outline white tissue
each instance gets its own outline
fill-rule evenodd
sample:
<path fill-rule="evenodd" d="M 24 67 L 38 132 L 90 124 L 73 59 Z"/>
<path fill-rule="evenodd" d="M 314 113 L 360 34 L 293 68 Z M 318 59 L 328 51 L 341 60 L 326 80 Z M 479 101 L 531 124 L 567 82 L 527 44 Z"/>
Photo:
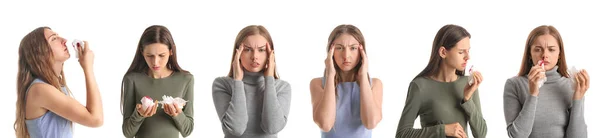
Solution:
<path fill-rule="evenodd" d="M 143 111 L 144 111 L 150 107 L 153 106 L 154 102 L 153 104 L 153 99 L 148 96 L 144 96 L 141 100 L 142 105 L 143 109 Z"/>
<path fill-rule="evenodd" d="M 537 85 L 538 83 L 538 89 L 542 87 L 542 86 L 547 80 L 547 78 L 545 77 L 543 78 L 539 80 L 538 79 Z M 543 71 L 544 72 L 540 72 L 543 73 L 545 74 L 545 67 L 543 63 L 541 63 L 541 67 Z M 541 61 L 539 62 L 544 62 L 542 61 Z"/>
<path fill-rule="evenodd" d="M 79 58 L 78 50 L 77 45 L 79 45 L 83 50 L 84 46 L 84 41 L 76 39 L 75 40 L 74 39 L 72 43 L 75 53 L 74 53 L 76 56 L 76 58 Z"/>
<path fill-rule="evenodd" d="M 179 97 L 173 98 L 172 96 L 168 96 L 164 95 L 162 97 L 163 100 L 158 102 L 162 104 L 162 106 L 161 108 L 165 109 L 164 108 L 164 104 L 177 104 L 178 106 L 178 108 L 183 108 L 185 105 L 187 101 L 186 101 L 183 99 Z"/>
<path fill-rule="evenodd" d="M 575 66 L 572 66 L 572 67 L 568 69 L 568 74 L 571 81 L 573 85 L 574 90 L 576 86 L 575 87 L 576 83 L 576 77 L 577 73 L 578 73 L 582 70 L 578 70 Z"/>
<path fill-rule="evenodd" d="M 471 65 L 470 70 L 469 68 L 468 72 L 465 72 L 465 76 L 468 76 L 468 84 L 471 85 L 474 83 L 473 76 L 472 77 L 473 72 L 474 72 L 476 71 L 473 65 Z"/>

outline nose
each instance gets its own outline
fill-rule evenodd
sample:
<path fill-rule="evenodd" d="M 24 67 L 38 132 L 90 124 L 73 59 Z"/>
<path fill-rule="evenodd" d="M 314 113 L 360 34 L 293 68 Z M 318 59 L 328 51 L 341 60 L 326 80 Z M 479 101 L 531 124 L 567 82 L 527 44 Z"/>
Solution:
<path fill-rule="evenodd" d="M 549 56 L 549 52 L 548 49 L 544 49 L 546 50 L 542 50 L 542 55 L 541 53 L 542 58 L 541 56 L 542 60 L 546 60 L 550 57 L 547 56 Z"/>
<path fill-rule="evenodd" d="M 153 59 L 153 63 L 154 65 L 152 66 L 155 66 L 159 64 L 159 59 L 155 57 Z"/>
<path fill-rule="evenodd" d="M 342 53 L 342 55 L 346 60 L 346 58 L 350 58 L 351 54 L 350 52 L 352 52 L 346 48 L 345 47 Z"/>
<path fill-rule="evenodd" d="M 466 51 L 468 52 L 464 52 L 466 53 L 464 59 L 465 61 L 470 59 L 470 52 Z"/>
<path fill-rule="evenodd" d="M 255 50 L 252 51 L 252 55 L 251 59 L 254 60 L 258 59 L 260 53 Z"/>

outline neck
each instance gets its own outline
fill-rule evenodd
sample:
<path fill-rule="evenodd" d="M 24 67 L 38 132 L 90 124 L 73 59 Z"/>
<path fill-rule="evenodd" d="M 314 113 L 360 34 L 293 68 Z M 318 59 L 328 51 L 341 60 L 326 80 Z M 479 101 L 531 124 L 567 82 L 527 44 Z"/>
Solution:
<path fill-rule="evenodd" d="M 158 79 L 163 78 L 170 76 L 173 71 L 169 69 L 165 69 L 167 68 L 157 71 L 150 71 L 149 74 L 152 78 Z"/>
<path fill-rule="evenodd" d="M 355 81 L 354 74 L 354 72 L 350 71 L 341 71 L 340 76 L 341 74 L 341 82 L 350 82 Z"/>
<path fill-rule="evenodd" d="M 430 77 L 435 80 L 443 82 L 452 82 L 459 78 L 458 77 L 455 72 L 457 71 L 455 70 L 457 69 L 453 68 L 446 66 L 448 65 L 442 64 L 439 69 L 438 72 L 435 73 L 431 76 Z"/>
<path fill-rule="evenodd" d="M 59 63 L 55 63 L 53 66 L 53 69 L 56 76 L 60 76 L 63 69 L 63 62 L 57 62 Z"/>

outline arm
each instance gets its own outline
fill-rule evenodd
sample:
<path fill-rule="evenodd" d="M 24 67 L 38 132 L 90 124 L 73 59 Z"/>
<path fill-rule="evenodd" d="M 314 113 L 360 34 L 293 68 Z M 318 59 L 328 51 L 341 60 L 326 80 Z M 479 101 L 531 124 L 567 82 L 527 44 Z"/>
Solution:
<path fill-rule="evenodd" d="M 123 82 L 122 93 L 124 94 L 123 101 L 123 119 L 122 130 L 125 137 L 134 137 L 145 118 L 143 117 L 137 112 L 136 107 L 136 99 L 134 87 L 134 83 L 129 77 L 128 79 L 127 75 L 123 78 Z"/>
<path fill-rule="evenodd" d="M 475 138 L 482 138 L 486 137 L 487 131 L 487 125 L 485 120 L 483 117 L 481 109 L 479 94 L 478 90 L 476 90 L 473 95 L 472 98 L 461 105 L 462 107 L 465 111 L 469 118 L 469 123 L 472 133 Z"/>
<path fill-rule="evenodd" d="M 34 101 L 38 101 L 37 103 L 41 107 L 51 111 L 64 118 L 82 125 L 90 127 L 98 127 L 102 126 L 103 122 L 103 112 L 101 99 L 100 95 L 95 79 L 93 71 L 89 70 L 83 70 L 86 77 L 86 87 L 87 93 L 86 104 L 85 106 L 81 104 L 75 99 L 67 95 L 59 90 L 53 86 L 48 84 L 42 83 L 33 84 L 29 91 Z"/>
<path fill-rule="evenodd" d="M 414 120 L 416 119 L 419 114 L 421 103 L 421 95 L 419 86 L 415 83 L 411 81 L 406 99 L 405 105 L 400 119 L 396 133 L 396 138 L 410 138 L 417 137 L 424 138 L 422 137 L 435 138 L 445 137 L 445 125 L 443 124 L 433 125 L 435 126 L 424 127 L 421 129 L 417 129 L 413 128 L 414 124 Z"/>
<path fill-rule="evenodd" d="M 284 128 L 287 122 L 287 118 L 289 111 L 291 100 L 291 86 L 287 82 L 281 81 L 279 87 L 275 87 L 275 80 L 273 76 L 265 76 L 265 89 L 263 101 L 263 110 L 261 115 L 262 119 L 261 126 L 264 132 L 271 134 L 275 134 L 280 131 Z"/>
<path fill-rule="evenodd" d="M 378 78 L 373 78 L 373 88 L 370 83 L 369 78 L 364 75 L 366 77 L 360 77 L 359 85 L 360 87 L 360 112 L 361 120 L 367 129 L 371 129 L 375 128 L 377 124 L 381 121 L 382 117 L 382 83 Z"/>
<path fill-rule="evenodd" d="M 213 93 L 213 99 L 215 107 L 217 111 L 218 117 L 222 124 L 222 128 L 228 132 L 236 136 L 241 136 L 245 132 L 248 120 L 246 101 L 246 99 L 243 82 L 239 80 L 233 80 L 233 86 L 230 85 L 225 78 L 216 78 L 213 83 L 212 89 Z"/>
<path fill-rule="evenodd" d="M 311 101 L 313 109 L 313 121 L 319 126 L 321 130 L 325 132 L 329 132 L 333 126 L 335 122 L 336 112 L 336 106 L 334 76 L 329 76 L 331 77 L 326 77 L 326 82 L 323 89 L 322 84 L 322 79 L 318 78 L 313 79 L 310 84 L 311 96 Z"/>
<path fill-rule="evenodd" d="M 538 101 L 538 97 L 527 94 L 527 98 L 522 106 L 517 97 L 518 93 L 517 86 L 514 81 L 513 83 L 510 79 L 506 81 L 504 89 L 504 110 L 505 118 L 507 126 L 507 130 L 509 137 L 519 137 L 517 138 L 525 137 L 529 137 L 532 130 L 535 117 L 536 106 Z"/>
<path fill-rule="evenodd" d="M 185 137 L 189 136 L 192 132 L 194 128 L 194 121 L 193 117 L 194 113 L 193 107 L 194 101 L 193 97 L 194 95 L 194 80 L 193 75 L 190 75 L 190 79 L 187 85 L 186 84 L 185 94 L 183 98 L 183 99 L 188 100 L 183 109 L 183 112 L 179 114 L 176 116 L 172 117 L 174 121 L 176 126 L 179 130 L 182 136 Z"/>
<path fill-rule="evenodd" d="M 572 106 L 570 109 L 570 114 L 569 123 L 567 128 L 566 137 L 569 138 L 587 138 L 587 126 L 585 122 L 584 115 L 584 99 L 579 99 L 581 100 L 573 100 L 572 102 Z"/>

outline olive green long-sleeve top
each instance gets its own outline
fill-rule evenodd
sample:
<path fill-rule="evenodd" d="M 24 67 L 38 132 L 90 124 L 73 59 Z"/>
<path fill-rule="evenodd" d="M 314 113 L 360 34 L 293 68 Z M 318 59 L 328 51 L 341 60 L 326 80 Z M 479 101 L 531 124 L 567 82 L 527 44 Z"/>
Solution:
<path fill-rule="evenodd" d="M 123 99 L 123 120 L 122 129 L 125 137 L 150 138 L 178 138 L 180 134 L 185 137 L 189 136 L 192 132 L 194 126 L 193 119 L 193 106 L 194 80 L 192 74 L 180 72 L 175 72 L 170 76 L 159 79 L 155 79 L 145 74 L 139 73 L 130 73 L 124 76 L 123 81 Z M 156 112 L 157 113 L 150 117 L 142 117 L 136 110 L 136 104 L 140 103 L 141 97 L 148 96 L 155 100 L 162 100 L 163 95 L 175 97 L 180 97 L 187 101 L 186 105 L 182 109 L 183 112 L 173 117 L 165 113 L 160 104 L 159 104 Z"/>
<path fill-rule="evenodd" d="M 451 82 L 440 82 L 428 78 L 422 77 L 415 78 L 410 84 L 404 108 L 398 126 L 396 133 L 396 138 L 436 138 L 445 137 L 445 125 L 457 122 L 464 128 L 464 132 L 468 133 L 467 126 L 468 122 L 473 136 L 477 138 L 485 137 L 487 132 L 486 122 L 482 116 L 478 89 L 467 102 L 464 101 L 464 88 L 467 84 L 468 80 L 466 76 L 459 76 L 458 80 Z M 413 127 L 416 117 L 420 117 L 421 125 L 421 129 L 416 129 Z"/>

